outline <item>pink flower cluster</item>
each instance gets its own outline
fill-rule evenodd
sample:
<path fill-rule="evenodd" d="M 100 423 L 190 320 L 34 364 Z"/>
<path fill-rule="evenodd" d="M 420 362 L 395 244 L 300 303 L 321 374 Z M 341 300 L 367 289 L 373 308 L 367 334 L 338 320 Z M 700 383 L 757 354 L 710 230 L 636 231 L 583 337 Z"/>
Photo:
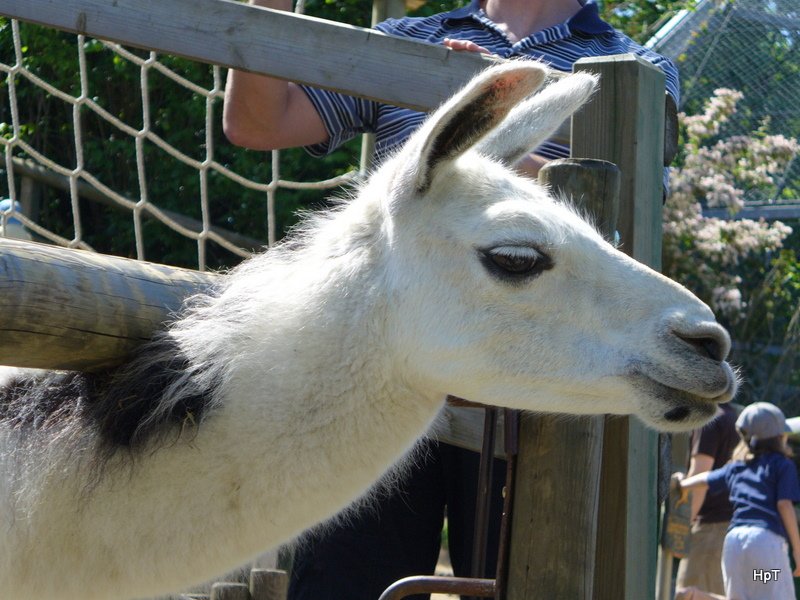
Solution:
<path fill-rule="evenodd" d="M 714 91 L 714 95 L 705 103 L 703 115 L 688 116 L 682 113 L 679 116 L 682 124 L 685 128 L 689 141 L 700 142 L 705 139 L 719 133 L 721 125 L 727 121 L 731 115 L 735 113 L 737 102 L 744 97 L 741 92 L 725 88 L 719 88 Z"/>
<path fill-rule="evenodd" d="M 726 220 L 702 216 L 701 202 L 710 207 L 725 207 L 733 216 L 744 207 L 745 190 L 760 189 L 767 193 L 774 191 L 775 175 L 784 171 L 800 147 L 797 141 L 781 135 L 767 135 L 760 130 L 748 136 L 723 137 L 709 146 L 709 139 L 719 135 L 725 122 L 735 113 L 737 102 L 743 97 L 740 92 L 719 88 L 706 104 L 703 114 L 695 116 L 678 115 L 685 132 L 685 160 L 681 167 L 673 169 L 670 176 L 671 194 L 664 208 L 664 270 L 672 277 L 686 284 L 707 301 L 715 311 L 735 321 L 743 317 L 746 304 L 739 289 L 742 279 L 733 271 L 745 258 L 768 253 L 779 249 L 792 229 L 780 222 L 753 221 L 748 219 Z"/>

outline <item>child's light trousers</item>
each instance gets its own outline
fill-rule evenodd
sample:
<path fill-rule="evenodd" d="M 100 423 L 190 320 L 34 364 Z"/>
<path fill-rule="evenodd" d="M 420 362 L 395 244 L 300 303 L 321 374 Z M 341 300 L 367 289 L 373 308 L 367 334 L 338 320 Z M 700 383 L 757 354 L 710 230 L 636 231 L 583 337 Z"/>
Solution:
<path fill-rule="evenodd" d="M 752 526 L 737 526 L 727 533 L 723 547 L 722 564 L 726 595 L 729 600 L 791 600 L 795 599 L 793 578 L 788 555 L 788 544 L 782 536 L 764 528 Z"/>

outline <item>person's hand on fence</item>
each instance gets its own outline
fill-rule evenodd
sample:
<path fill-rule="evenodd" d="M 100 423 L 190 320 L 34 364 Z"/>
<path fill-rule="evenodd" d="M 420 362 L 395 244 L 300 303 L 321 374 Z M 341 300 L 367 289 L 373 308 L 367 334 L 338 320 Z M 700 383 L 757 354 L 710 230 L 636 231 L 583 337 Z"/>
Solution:
<path fill-rule="evenodd" d="M 674 505 L 677 507 L 689 501 L 689 494 L 690 490 L 681 486 L 681 481 L 685 478 L 685 474 L 681 472 L 677 472 L 672 475 L 670 482 L 670 491 L 679 494 L 679 498 Z"/>
<path fill-rule="evenodd" d="M 491 55 L 492 53 L 484 47 L 469 40 L 445 38 L 443 41 L 443 45 L 453 50 L 471 52 L 477 52 L 483 54 Z"/>

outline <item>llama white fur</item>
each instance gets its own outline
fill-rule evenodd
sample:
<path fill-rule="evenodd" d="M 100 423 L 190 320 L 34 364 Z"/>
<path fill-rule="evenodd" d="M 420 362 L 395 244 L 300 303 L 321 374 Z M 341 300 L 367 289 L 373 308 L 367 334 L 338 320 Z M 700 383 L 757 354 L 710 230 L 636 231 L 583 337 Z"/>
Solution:
<path fill-rule="evenodd" d="M 327 519 L 359 497 L 413 446 L 434 420 L 447 394 L 514 408 L 578 414 L 635 414 L 657 429 L 687 430 L 702 423 L 736 390 L 735 378 L 724 359 L 730 342 L 706 306 L 681 287 L 618 252 L 572 210 L 534 182 L 515 175 L 509 168 L 589 98 L 595 83 L 589 75 L 573 75 L 530 96 L 545 81 L 546 68 L 526 61 L 488 69 L 434 114 L 400 152 L 381 167 L 350 202 L 310 222 L 295 241 L 241 264 L 209 297 L 197 298 L 165 335 L 112 382 L 136 388 L 143 373 L 168 373 L 151 406 L 135 419 L 135 435 L 117 442 L 113 409 L 94 410 L 92 402 L 124 405 L 130 396 L 93 387 L 95 379 L 56 377 L 6 395 L 0 413 L 0 595 L 11 598 L 78 600 L 140 597 L 176 590 L 225 571 Z M 64 404 L 47 403 L 57 389 Z M 71 397 L 64 381 L 79 386 Z M 112 419 L 98 425 L 92 415 Z"/>

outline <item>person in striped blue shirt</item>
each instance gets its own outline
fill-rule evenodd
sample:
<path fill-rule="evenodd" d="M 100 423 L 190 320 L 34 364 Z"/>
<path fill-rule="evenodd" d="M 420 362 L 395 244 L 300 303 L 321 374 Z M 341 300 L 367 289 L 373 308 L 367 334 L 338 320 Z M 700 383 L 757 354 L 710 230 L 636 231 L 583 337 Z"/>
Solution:
<path fill-rule="evenodd" d="M 669 59 L 643 47 L 615 29 L 600 18 L 597 4 L 591 0 L 582 5 L 574 0 L 474 0 L 468 6 L 448 12 L 421 18 L 390 19 L 375 26 L 379 31 L 431 43 L 443 44 L 457 50 L 487 52 L 503 58 L 531 58 L 540 60 L 557 70 L 570 72 L 575 61 L 584 57 L 633 53 L 659 67 L 665 73 L 667 92 L 677 101 L 679 97 L 679 82 L 677 68 Z M 426 117 L 425 113 L 232 70 L 228 80 L 223 121 L 226 134 L 232 143 L 249 148 L 266 150 L 302 146 L 313 156 L 324 156 L 361 132 L 376 133 L 376 152 L 379 159 L 404 142 Z M 534 174 L 545 160 L 568 156 L 568 148 L 548 141 L 534 153 L 540 158 L 529 165 L 528 172 Z M 254 4 L 281 9 L 291 10 L 291 0 L 254 0 Z"/>
<path fill-rule="evenodd" d="M 327 530 L 296 550 L 289 592 L 289 600 L 375 600 L 391 583 L 405 576 L 432 574 L 437 563 L 443 520 L 447 513 L 450 556 L 456 576 L 471 576 L 472 534 L 477 483 L 478 454 L 430 441 L 414 467 L 394 493 L 376 500 L 376 505 L 355 515 L 344 524 Z M 594 0 L 473 0 L 468 6 L 429 17 L 390 19 L 376 26 L 382 32 L 446 46 L 454 50 L 484 52 L 507 58 L 528 58 L 540 60 L 561 71 L 571 71 L 574 62 L 583 57 L 633 53 L 661 68 L 666 76 L 667 92 L 678 101 L 679 85 L 677 69 L 669 60 L 639 45 L 603 21 Z M 223 118 L 224 131 L 232 144 L 263 150 L 302 146 L 313 156 L 323 156 L 362 132 L 375 132 L 377 161 L 402 144 L 426 117 L 423 113 L 234 70 L 228 75 Z M 504 465 L 498 460 L 491 492 L 493 501 L 485 577 L 495 577 Z M 568 156 L 568 148 L 548 141 L 518 164 L 519 170 L 534 177 L 547 160 Z M 291 0 L 250 0 L 251 4 L 291 11 Z"/>

